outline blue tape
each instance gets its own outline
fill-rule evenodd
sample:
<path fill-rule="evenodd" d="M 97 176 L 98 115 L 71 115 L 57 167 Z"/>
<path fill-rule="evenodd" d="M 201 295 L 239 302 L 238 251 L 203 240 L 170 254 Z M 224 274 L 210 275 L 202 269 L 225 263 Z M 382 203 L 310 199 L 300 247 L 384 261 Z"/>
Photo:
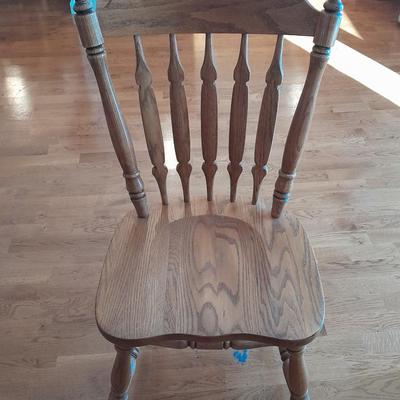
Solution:
<path fill-rule="evenodd" d="M 248 359 L 248 349 L 244 349 L 243 351 L 235 351 L 233 354 L 234 359 L 240 364 L 242 365 L 246 363 Z"/>
<path fill-rule="evenodd" d="M 75 14 L 74 8 L 73 10 L 75 4 L 75 0 L 70 0 L 70 8 L 71 14 Z M 91 0 L 91 4 L 94 10 L 95 8 L 96 10 L 96 0 Z"/>
<path fill-rule="evenodd" d="M 132 375 L 134 375 L 136 368 L 136 359 L 133 357 L 131 357 L 130 360 L 130 364 Z"/>

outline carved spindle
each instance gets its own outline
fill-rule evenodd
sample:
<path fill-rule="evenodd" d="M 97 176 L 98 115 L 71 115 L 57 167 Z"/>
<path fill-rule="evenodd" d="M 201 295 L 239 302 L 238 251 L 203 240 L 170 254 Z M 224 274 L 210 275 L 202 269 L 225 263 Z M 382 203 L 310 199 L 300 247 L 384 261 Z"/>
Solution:
<path fill-rule="evenodd" d="M 204 161 L 202 168 L 205 175 L 207 188 L 207 200 L 211 201 L 213 197 L 213 187 L 214 177 L 217 170 L 217 166 L 215 162 L 217 154 L 217 147 L 218 117 L 217 94 L 215 83 L 217 76 L 213 54 L 212 43 L 212 37 L 210 33 L 206 33 L 204 61 L 201 70 L 201 78 L 203 82 L 201 92 L 201 126 L 202 150 Z"/>
<path fill-rule="evenodd" d="M 276 219 L 280 216 L 289 198 L 294 178 L 296 174 L 296 168 L 302 153 L 304 144 L 309 130 L 315 105 L 317 95 L 320 84 L 330 53 L 330 47 L 334 44 L 339 28 L 341 17 L 342 4 L 340 0 L 329 0 L 324 4 L 325 10 L 320 13 L 320 17 L 314 39 L 314 46 L 310 56 L 310 63 L 308 72 L 304 87 L 291 124 L 286 142 L 283 156 L 281 169 L 275 185 L 271 215 Z"/>
<path fill-rule="evenodd" d="M 288 374 L 288 382 L 287 382 L 291 395 L 291 400 L 309 400 L 308 387 L 307 376 L 307 372 L 303 356 L 305 347 L 300 347 L 296 348 L 288 348 L 289 357 Z"/>
<path fill-rule="evenodd" d="M 230 162 L 227 169 L 230 175 L 230 201 L 234 202 L 236 198 L 237 185 L 239 177 L 242 172 L 242 168 L 241 163 L 243 156 L 245 141 L 248 105 L 248 90 L 247 83 L 250 78 L 250 72 L 248 64 L 248 38 L 247 34 L 242 34 L 239 56 L 234 72 L 234 84 L 232 96 L 230 118 L 229 143 L 229 156 Z"/>
<path fill-rule="evenodd" d="M 257 203 L 261 183 L 267 172 L 267 165 L 271 149 L 275 128 L 279 99 L 279 89 L 282 82 L 283 73 L 282 62 L 283 35 L 278 35 L 275 50 L 271 64 L 266 75 L 266 87 L 264 92 L 259 117 L 255 146 L 254 159 L 255 164 L 252 169 L 253 179 L 253 190 L 252 203 L 253 205 Z"/>
<path fill-rule="evenodd" d="M 109 400 L 128 400 L 128 392 L 131 381 L 135 371 L 135 365 L 139 350 L 136 348 L 121 348 L 115 345 L 116 352 L 117 352 L 112 371 L 111 376 L 111 389 L 109 397 Z"/>
<path fill-rule="evenodd" d="M 190 201 L 189 186 L 189 180 L 192 168 L 190 161 L 190 137 L 188 111 L 185 90 L 183 85 L 184 77 L 184 72 L 179 57 L 176 38 L 175 34 L 170 34 L 170 61 L 168 71 L 168 78 L 170 82 L 170 95 L 171 117 L 174 143 L 177 160 L 178 160 L 177 171 L 180 177 L 182 184 L 184 199 L 185 203 Z"/>
<path fill-rule="evenodd" d="M 117 157 L 122 168 L 126 182 L 126 186 L 130 196 L 139 217 L 147 217 L 148 213 L 147 202 L 144 190 L 144 186 L 138 170 L 133 144 L 123 116 L 115 94 L 107 64 L 102 34 L 100 28 L 95 11 L 92 9 L 90 0 L 77 0 L 74 8 L 76 13 L 75 20 L 78 29 L 82 44 L 86 48 L 87 56 L 95 75 L 99 89 L 110 135 Z"/>
<path fill-rule="evenodd" d="M 166 181 L 168 170 L 165 164 L 164 146 L 163 141 L 160 119 L 156 100 L 152 84 L 152 76 L 146 61 L 141 41 L 140 35 L 134 35 L 134 39 L 136 55 L 136 71 L 135 76 L 139 89 L 139 100 L 144 131 L 149 154 L 153 167 L 152 172 L 158 184 L 163 204 L 168 204 L 168 200 L 166 186 Z"/>

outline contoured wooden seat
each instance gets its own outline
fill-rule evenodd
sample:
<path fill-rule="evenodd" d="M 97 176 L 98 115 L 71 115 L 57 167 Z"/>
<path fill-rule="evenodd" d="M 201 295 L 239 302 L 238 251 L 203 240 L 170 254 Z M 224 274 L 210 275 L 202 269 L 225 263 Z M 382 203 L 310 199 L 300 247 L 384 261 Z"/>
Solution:
<path fill-rule="evenodd" d="M 262 200 L 255 207 L 242 200 L 232 203 L 228 199 L 224 201 L 208 202 L 201 200 L 179 205 L 152 209 L 147 220 L 138 219 L 133 211 L 127 214 L 116 231 L 107 254 L 98 290 L 96 305 L 96 318 L 99 328 L 107 338 L 116 343 L 126 340 L 133 346 L 162 343 L 182 347 L 190 346 L 215 348 L 239 345 L 240 341 L 254 341 L 256 345 L 290 342 L 306 345 L 322 328 L 324 313 L 324 301 L 315 258 L 305 232 L 297 219 L 287 213 L 277 220 L 270 217 L 270 210 Z"/>
<path fill-rule="evenodd" d="M 116 231 L 107 254 L 96 299 L 96 320 L 103 335 L 116 346 L 117 353 L 112 373 L 110 399 L 126 399 L 134 369 L 130 360 L 138 355 L 137 347 L 151 344 L 179 348 L 247 348 L 273 345 L 279 347 L 286 380 L 293 400 L 304 400 L 309 398 L 303 354 L 305 346 L 321 331 L 324 319 L 324 300 L 315 257 L 304 230 L 298 220 L 282 211 L 288 200 L 311 120 L 321 79 L 338 31 L 342 7 L 341 0 L 327 0 L 322 11 L 316 11 L 306 0 L 98 0 L 97 5 L 105 31 L 111 34 L 133 33 L 137 64 L 135 76 L 138 87 L 143 127 L 154 175 L 160 190 L 162 205 L 149 210 L 143 183 L 137 165 L 133 143 L 118 104 L 107 65 L 103 39 L 96 13 L 89 0 L 77 0 L 75 6 L 77 27 L 98 84 L 112 142 L 124 174 L 127 189 L 136 211 L 127 214 Z M 314 43 L 305 84 L 291 124 L 273 196 L 272 207 L 258 198 L 261 183 L 265 176 L 274 133 L 282 76 L 283 36 L 292 34 L 313 36 Z M 205 33 L 205 51 L 201 74 L 201 134 L 207 199 L 190 199 L 190 131 L 184 79 L 175 32 Z M 169 33 L 170 53 L 168 72 L 173 137 L 184 202 L 169 205 L 166 182 L 167 173 L 161 124 L 150 73 L 139 33 Z M 241 33 L 241 41 L 237 63 L 234 69 L 229 134 L 229 160 L 230 198 L 214 197 L 213 183 L 217 168 L 218 127 L 217 72 L 213 56 L 212 37 L 214 33 Z M 248 37 L 250 33 L 277 35 L 275 51 L 266 78 L 255 143 L 252 198 L 236 200 L 237 185 L 243 170 L 241 163 L 245 146 L 250 70 L 248 64 Z"/>

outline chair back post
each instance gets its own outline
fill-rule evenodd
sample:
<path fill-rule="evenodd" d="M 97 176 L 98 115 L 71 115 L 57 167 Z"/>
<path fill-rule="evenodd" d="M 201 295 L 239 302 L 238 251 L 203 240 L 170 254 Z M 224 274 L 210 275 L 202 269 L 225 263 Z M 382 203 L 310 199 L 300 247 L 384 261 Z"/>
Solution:
<path fill-rule="evenodd" d="M 136 68 L 135 77 L 138 88 L 139 100 L 141 112 L 143 128 L 149 155 L 153 166 L 152 172 L 158 184 L 163 205 L 167 205 L 168 201 L 166 181 L 168 169 L 165 165 L 165 155 L 162 131 L 156 98 L 152 84 L 152 75 L 146 61 L 140 35 L 135 33 L 134 38 L 136 57 Z"/>
<path fill-rule="evenodd" d="M 292 187 L 293 181 L 296 175 L 296 168 L 302 153 L 304 144 L 310 127 L 320 83 L 330 54 L 330 49 L 333 45 L 337 36 L 341 19 L 343 6 L 341 0 L 327 0 L 324 5 L 324 10 L 321 10 L 314 37 L 314 46 L 310 56 L 310 63 L 304 87 L 291 124 L 286 142 L 282 161 L 282 165 L 277 180 L 276 180 L 271 214 L 273 218 L 278 218 L 281 214 L 285 205 L 288 201 Z"/>
<path fill-rule="evenodd" d="M 92 68 L 97 81 L 105 114 L 109 131 L 113 146 L 122 169 L 129 195 L 139 217 L 144 218 L 148 216 L 147 200 L 145 195 L 143 182 L 140 176 L 137 166 L 136 158 L 132 140 L 115 94 L 110 74 L 107 66 L 103 36 L 98 21 L 96 13 L 92 7 L 90 0 L 77 0 L 74 7 L 76 13 L 75 20 L 82 44 L 86 51 L 89 62 Z"/>

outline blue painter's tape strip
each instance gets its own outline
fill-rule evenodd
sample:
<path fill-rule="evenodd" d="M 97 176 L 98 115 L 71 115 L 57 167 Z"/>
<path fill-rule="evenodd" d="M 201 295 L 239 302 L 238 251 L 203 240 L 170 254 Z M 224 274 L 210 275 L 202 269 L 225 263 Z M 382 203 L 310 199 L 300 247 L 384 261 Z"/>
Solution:
<path fill-rule="evenodd" d="M 130 361 L 130 365 L 132 373 L 132 375 L 134 375 L 136 368 L 136 359 L 133 357 L 131 357 Z"/>
<path fill-rule="evenodd" d="M 242 365 L 246 363 L 248 359 L 248 349 L 246 349 L 242 351 L 235 351 L 233 354 L 234 359 L 240 364 Z"/>
<path fill-rule="evenodd" d="M 70 0 L 70 8 L 71 14 L 75 14 L 74 8 L 75 2 L 75 0 Z M 96 10 L 96 0 L 91 0 L 91 4 L 94 10 L 95 8 Z"/>

